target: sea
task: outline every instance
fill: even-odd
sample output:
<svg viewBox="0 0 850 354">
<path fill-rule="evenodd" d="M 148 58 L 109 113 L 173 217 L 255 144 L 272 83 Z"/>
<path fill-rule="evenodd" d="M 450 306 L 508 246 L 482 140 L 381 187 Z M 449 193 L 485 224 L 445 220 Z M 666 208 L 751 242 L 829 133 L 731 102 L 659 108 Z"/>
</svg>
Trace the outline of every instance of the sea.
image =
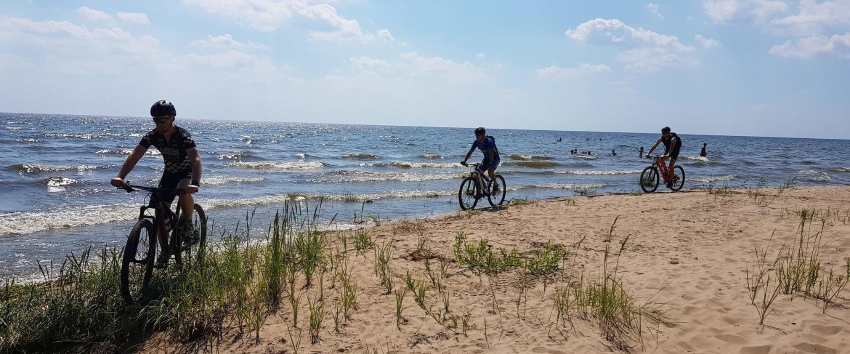
<svg viewBox="0 0 850 354">
<path fill-rule="evenodd" d="M 206 210 L 216 229 L 209 237 L 213 242 L 217 232 L 245 224 L 247 217 L 260 233 L 288 199 L 316 208 L 321 203 L 321 224 L 329 228 L 350 228 L 367 219 L 373 222 L 435 216 L 458 212 L 457 190 L 467 169 L 459 163 L 474 140 L 472 128 L 415 127 L 178 119 L 175 124 L 190 131 L 203 160 L 202 188 L 195 198 Z M 39 277 L 39 266 L 59 265 L 68 254 L 77 254 L 89 247 L 121 249 L 140 206 L 147 201 L 146 193 L 130 193 L 111 187 L 109 182 L 144 134 L 154 128 L 150 118 L 0 113 L 0 279 Z M 502 129 L 487 129 L 501 152 L 501 165 L 497 171 L 507 179 L 507 200 L 533 200 L 577 195 L 639 192 L 639 173 L 651 162 L 638 156 L 640 146 L 648 150 L 660 134 Z M 680 133 L 683 143 L 679 162 L 686 170 L 685 190 L 713 187 L 750 187 L 775 186 L 790 183 L 803 186 L 850 185 L 850 140 L 838 140 L 704 135 Z M 153 147 L 126 179 L 133 183 L 154 186 L 163 172 L 162 158 Z M 697 157 L 704 142 L 707 146 L 708 158 Z M 482 159 L 477 150 L 470 161 Z M 570 154 L 573 149 L 591 154 Z M 668 192 L 662 185 L 658 192 Z"/>
</svg>

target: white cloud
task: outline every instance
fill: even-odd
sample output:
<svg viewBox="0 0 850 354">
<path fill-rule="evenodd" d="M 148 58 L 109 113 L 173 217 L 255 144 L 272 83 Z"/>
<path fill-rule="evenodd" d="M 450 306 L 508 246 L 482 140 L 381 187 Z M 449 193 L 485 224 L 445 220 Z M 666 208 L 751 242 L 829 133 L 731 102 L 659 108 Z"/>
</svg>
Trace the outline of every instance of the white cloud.
<svg viewBox="0 0 850 354">
<path fill-rule="evenodd" d="M 113 16 L 105 12 L 87 7 L 84 6 L 77 9 L 77 14 L 82 18 L 87 21 L 96 22 L 111 22 L 114 20 Z"/>
<path fill-rule="evenodd" d="M 604 19 L 598 18 L 583 23 L 576 27 L 565 32 L 566 36 L 578 42 L 621 46 L 626 48 L 620 54 L 619 60 L 624 63 L 625 67 L 630 70 L 643 71 L 656 71 L 665 67 L 693 64 L 696 60 L 689 54 L 694 51 L 694 47 L 683 44 L 676 36 L 660 34 L 646 29 L 632 27 L 617 19 Z"/>
<path fill-rule="evenodd" d="M 792 34 L 806 36 L 804 35 L 820 34 L 829 29 L 843 26 L 850 25 L 850 0 L 845 0 L 825 1 L 819 3 L 813 0 L 801 0 L 799 6 L 799 12 L 798 14 L 775 19 L 771 21 L 771 24 Z"/>
<path fill-rule="evenodd" d="M 609 66 L 602 64 L 581 64 L 575 67 L 567 67 L 567 68 L 556 66 L 549 66 L 536 70 L 537 77 L 541 79 L 567 79 L 574 78 L 589 74 L 595 74 L 611 72 L 611 68 Z"/>
<path fill-rule="evenodd" d="M 242 42 L 234 40 L 231 34 L 225 34 L 217 36 L 210 35 L 205 39 L 192 41 L 189 46 L 203 49 L 226 50 L 247 50 L 268 49 L 268 46 L 251 42 Z"/>
<path fill-rule="evenodd" d="M 150 24 L 150 20 L 145 13 L 127 12 L 117 12 L 116 17 L 121 20 L 128 23 L 144 25 Z"/>
<path fill-rule="evenodd" d="M 646 6 L 647 11 L 661 19 L 665 18 L 664 17 L 660 12 L 660 8 L 658 4 L 654 3 L 648 3 Z"/>
<path fill-rule="evenodd" d="M 769 53 L 781 57 L 800 59 L 807 59 L 822 55 L 838 55 L 850 59 L 850 32 L 842 35 L 822 36 L 814 36 L 801 38 L 787 41 L 783 44 L 774 46 L 770 48 Z"/>
<path fill-rule="evenodd" d="M 394 41 L 395 39 L 392 34 L 388 29 L 382 29 L 378 31 L 377 30 L 377 34 L 378 38 L 389 41 Z"/>
<path fill-rule="evenodd" d="M 728 22 L 736 19 L 745 18 L 750 18 L 759 23 L 764 22 L 772 16 L 786 11 L 788 7 L 785 1 L 775 0 L 703 0 L 703 6 L 704 10 L 708 16 L 716 23 Z"/>
<path fill-rule="evenodd" d="M 695 40 L 702 48 L 709 49 L 716 48 L 720 46 L 721 44 L 718 40 L 706 37 L 699 34 L 698 34 L 696 35 L 695 36 Z"/>
<path fill-rule="evenodd" d="M 183 0 L 186 4 L 199 7 L 209 13 L 236 20 L 241 23 L 246 24 L 258 30 L 268 32 L 274 31 L 281 26 L 284 21 L 292 17 L 296 6 L 296 1 L 284 0 Z"/>
<path fill-rule="evenodd" d="M 89 22 L 94 22 L 103 24 L 114 25 L 119 21 L 134 24 L 146 25 L 150 24 L 150 20 L 145 13 L 129 12 L 118 12 L 113 15 L 103 11 L 83 6 L 77 9 L 76 12 L 80 17 Z"/>
<path fill-rule="evenodd" d="M 332 41 L 339 40 L 352 40 L 367 42 L 377 38 L 390 41 L 395 40 L 388 29 L 381 29 L 374 33 L 365 32 L 357 20 L 346 18 L 338 14 L 336 8 L 326 1 L 302 0 L 183 0 L 186 4 L 198 7 L 212 14 L 232 19 L 261 31 L 270 32 L 277 30 L 287 20 L 295 16 L 322 23 L 334 30 L 328 31 L 311 31 L 309 34 L 311 39 Z"/>
</svg>

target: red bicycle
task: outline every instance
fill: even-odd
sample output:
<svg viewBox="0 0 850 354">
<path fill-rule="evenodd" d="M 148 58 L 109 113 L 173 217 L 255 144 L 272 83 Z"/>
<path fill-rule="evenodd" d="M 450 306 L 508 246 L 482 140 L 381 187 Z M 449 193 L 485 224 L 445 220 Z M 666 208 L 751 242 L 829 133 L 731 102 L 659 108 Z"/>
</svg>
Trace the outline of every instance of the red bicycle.
<svg viewBox="0 0 850 354">
<path fill-rule="evenodd" d="M 670 157 L 653 156 L 649 157 L 654 159 L 653 164 L 645 168 L 640 175 L 640 185 L 642 190 L 646 193 L 651 193 L 657 190 L 661 178 L 672 191 L 679 191 L 684 186 L 685 176 L 685 171 L 681 166 L 677 165 L 674 167 L 673 171 L 669 171 L 667 165 L 663 162 Z"/>
</svg>

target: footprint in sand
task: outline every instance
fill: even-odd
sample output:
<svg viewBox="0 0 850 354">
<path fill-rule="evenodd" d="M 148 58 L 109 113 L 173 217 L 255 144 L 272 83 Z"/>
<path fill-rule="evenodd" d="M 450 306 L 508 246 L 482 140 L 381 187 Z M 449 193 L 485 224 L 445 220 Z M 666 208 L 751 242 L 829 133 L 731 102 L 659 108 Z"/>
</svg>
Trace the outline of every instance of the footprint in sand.
<svg viewBox="0 0 850 354">
<path fill-rule="evenodd" d="M 725 342 L 731 343 L 734 344 L 742 344 L 746 343 L 746 340 L 742 337 L 736 335 L 722 334 L 715 337 Z"/>
<path fill-rule="evenodd" d="M 827 336 L 834 335 L 838 333 L 842 330 L 842 328 L 838 326 L 831 326 L 815 325 L 811 325 L 811 330 L 820 335 Z"/>
<path fill-rule="evenodd" d="M 819 354 L 834 354 L 839 352 L 832 348 L 825 346 L 817 344 L 811 343 L 801 343 L 794 346 L 797 349 L 805 352 Z"/>
<path fill-rule="evenodd" d="M 763 345 L 761 346 L 754 346 L 742 347 L 739 353 L 742 354 L 767 354 L 771 351 L 772 347 L 771 345 Z"/>
</svg>

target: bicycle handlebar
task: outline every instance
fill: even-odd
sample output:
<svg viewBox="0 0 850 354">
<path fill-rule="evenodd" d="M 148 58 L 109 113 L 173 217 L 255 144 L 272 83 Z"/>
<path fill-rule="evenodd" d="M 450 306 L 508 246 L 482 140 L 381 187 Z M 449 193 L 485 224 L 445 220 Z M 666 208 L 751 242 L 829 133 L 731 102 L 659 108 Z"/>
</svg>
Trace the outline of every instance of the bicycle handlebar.
<svg viewBox="0 0 850 354">
<path fill-rule="evenodd" d="M 145 186 L 135 185 L 128 183 L 130 182 L 125 182 L 123 187 L 117 187 L 118 189 L 122 189 L 129 193 L 138 190 L 142 190 L 147 191 L 153 193 L 163 190 L 162 188 Z M 173 190 L 179 193 L 186 190 L 186 188 L 178 188 Z"/>
</svg>

